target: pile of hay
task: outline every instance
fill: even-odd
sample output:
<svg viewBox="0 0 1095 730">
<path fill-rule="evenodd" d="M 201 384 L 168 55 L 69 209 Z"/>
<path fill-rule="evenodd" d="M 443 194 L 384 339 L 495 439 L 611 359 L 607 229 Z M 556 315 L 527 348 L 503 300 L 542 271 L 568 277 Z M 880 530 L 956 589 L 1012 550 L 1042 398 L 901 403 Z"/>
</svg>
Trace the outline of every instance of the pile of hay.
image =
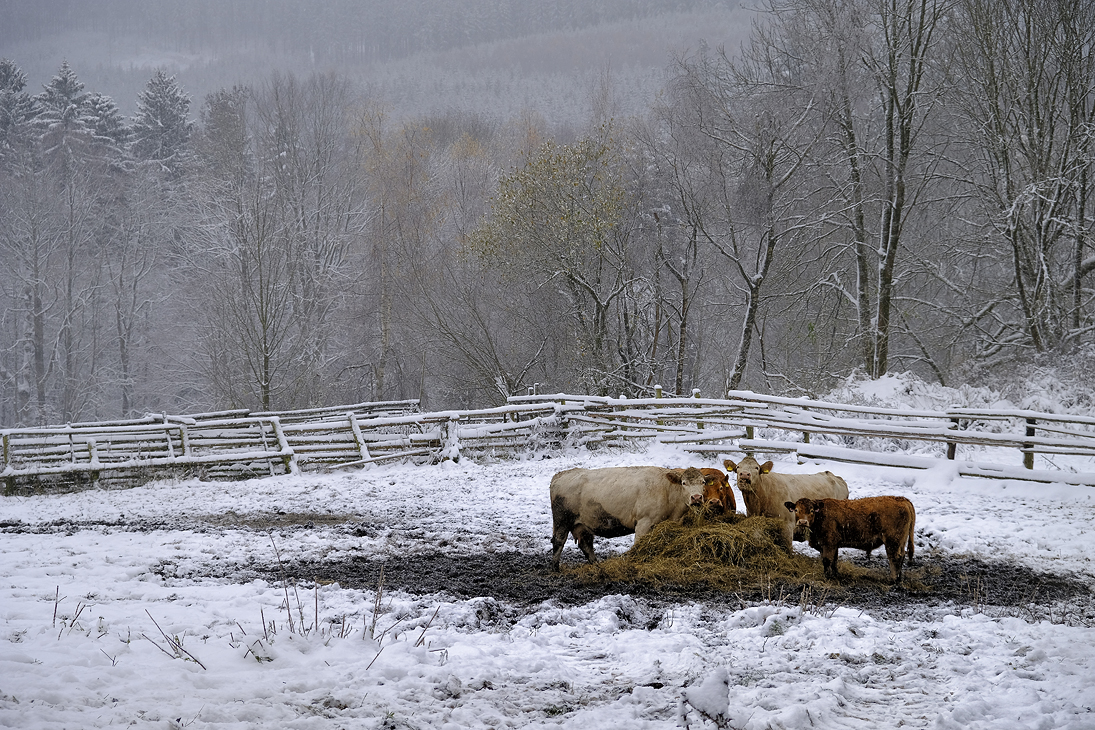
<svg viewBox="0 0 1095 730">
<path fill-rule="evenodd" d="M 820 562 L 787 550 L 782 545 L 782 523 L 777 519 L 737 515 L 716 519 L 703 512 L 694 512 L 682 523 L 663 522 L 641 538 L 628 553 L 576 569 L 581 580 L 589 583 L 610 581 L 650 584 L 654 586 L 675 585 L 684 586 L 701 585 L 726 591 L 762 590 L 775 584 L 812 582 L 820 576 Z"/>
</svg>

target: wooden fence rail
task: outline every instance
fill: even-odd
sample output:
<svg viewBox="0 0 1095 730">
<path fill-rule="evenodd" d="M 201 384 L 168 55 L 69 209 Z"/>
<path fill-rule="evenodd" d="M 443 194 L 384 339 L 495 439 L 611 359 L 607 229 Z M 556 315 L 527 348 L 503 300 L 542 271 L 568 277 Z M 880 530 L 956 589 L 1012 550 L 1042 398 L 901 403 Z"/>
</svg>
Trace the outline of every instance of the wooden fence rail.
<svg viewBox="0 0 1095 730">
<path fill-rule="evenodd" d="M 581 407 L 581 413 L 571 417 L 570 432 L 575 443 L 617 443 L 631 438 L 683 444 L 691 452 L 796 452 L 800 458 L 819 458 L 862 463 L 927 468 L 951 461 L 962 475 L 1095 485 L 1095 418 L 1021 410 L 953 409 L 942 411 L 882 408 L 762 395 L 745 391 L 730 391 L 727 399 L 677 398 L 622 399 L 567 394 L 514 396 L 510 403 L 555 403 Z M 1080 467 L 1069 470 L 1051 463 L 1054 457 L 1080 457 Z M 1037 455 L 1047 468 L 1034 469 Z M 1014 454 L 1014 467 L 1007 455 L 1007 450 Z"/>
<path fill-rule="evenodd" d="M 755 452 L 796 453 L 800 457 L 921 468 L 952 462 L 961 474 L 1095 485 L 1095 418 L 1016 410 L 954 409 L 939 411 L 876 408 L 733 391 L 725 399 L 685 398 L 619 399 L 566 394 L 516 396 L 502 407 L 465 411 L 418 412 L 418 401 L 375 402 L 300 411 L 261 413 L 233 411 L 183 416 L 154 416 L 110 423 L 0 430 L 3 450 L 0 477 L 9 491 L 19 484 L 40 485 L 66 481 L 93 485 L 104 479 L 135 480 L 180 471 L 210 478 L 235 478 L 361 466 L 389 459 L 454 460 L 465 454 L 527 450 L 555 450 L 565 446 L 592 448 L 659 443 L 674 444 L 696 454 Z M 1076 463 L 1061 467 L 1064 457 Z"/>
<path fill-rule="evenodd" d="M 299 471 L 294 451 L 285 438 L 278 420 L 273 418 L 248 417 L 222 420 L 102 426 L 48 427 L 0 430 L 3 460 L 0 466 L 0 476 L 9 492 L 21 481 L 40 483 L 74 481 L 95 484 L 102 478 L 133 479 L 172 470 L 197 473 L 213 478 L 247 473 L 257 475 Z"/>
</svg>

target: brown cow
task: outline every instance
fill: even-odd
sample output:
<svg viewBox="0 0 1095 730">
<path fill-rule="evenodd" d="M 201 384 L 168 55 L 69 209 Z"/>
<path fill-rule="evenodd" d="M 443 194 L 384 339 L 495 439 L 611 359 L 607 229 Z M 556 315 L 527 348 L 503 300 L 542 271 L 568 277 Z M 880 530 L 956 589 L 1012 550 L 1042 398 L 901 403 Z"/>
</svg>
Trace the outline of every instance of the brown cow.
<svg viewBox="0 0 1095 730">
<path fill-rule="evenodd" d="M 761 466 L 752 455 L 747 455 L 739 464 L 727 459 L 723 462 L 728 471 L 737 473 L 737 487 L 742 495 L 748 516 L 762 516 L 783 520 L 784 545 L 789 551 L 793 538 L 801 541 L 806 538 L 797 536 L 794 517 L 783 506 L 786 501 L 794 502 L 802 498 L 821 499 L 827 498 L 847 499 L 849 495 L 848 487 L 844 479 L 827 471 L 814 474 L 785 474 L 772 472 L 773 463 L 769 460 Z"/>
<path fill-rule="evenodd" d="M 553 523 L 552 547 L 552 568 L 558 570 L 562 550 L 570 532 L 590 563 L 596 563 L 592 537 L 617 537 L 634 533 L 637 540 L 659 523 L 670 520 L 681 521 L 690 506 L 702 505 L 705 482 L 703 474 L 697 468 L 671 469 L 654 466 L 635 466 L 592 469 L 576 468 L 557 473 L 551 479 L 550 494 Z"/>
<path fill-rule="evenodd" d="M 786 501 L 785 508 L 795 516 L 797 524 L 808 528 L 808 545 L 820 552 L 825 576 L 838 579 L 837 558 L 839 548 L 846 547 L 870 551 L 884 544 L 886 550 L 892 582 L 901 583 L 906 544 L 910 566 L 914 559 L 915 508 L 907 498 L 899 496 L 878 496 L 849 500 L 826 499 L 818 500 L 803 498 L 795 502 Z"/>
<path fill-rule="evenodd" d="M 704 496 L 704 502 L 715 515 L 731 514 L 736 512 L 736 500 L 728 478 L 727 474 L 716 468 L 699 468 L 705 479 Z"/>
</svg>

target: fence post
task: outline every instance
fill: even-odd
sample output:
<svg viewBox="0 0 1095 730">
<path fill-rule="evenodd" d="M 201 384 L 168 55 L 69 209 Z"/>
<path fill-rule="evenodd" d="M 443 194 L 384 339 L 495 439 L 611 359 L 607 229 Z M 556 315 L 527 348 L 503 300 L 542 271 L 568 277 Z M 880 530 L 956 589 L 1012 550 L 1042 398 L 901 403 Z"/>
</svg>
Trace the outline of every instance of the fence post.
<svg viewBox="0 0 1095 730">
<path fill-rule="evenodd" d="M 692 397 L 696 399 L 700 397 L 700 388 L 693 388 L 692 393 Z M 697 430 L 703 430 L 705 426 L 702 419 L 697 421 Z"/>
<path fill-rule="evenodd" d="M 193 456 L 190 442 L 188 426 L 184 423 L 179 423 L 180 439 L 182 447 L 182 458 L 187 461 Z"/>
<path fill-rule="evenodd" d="M 87 445 L 89 456 L 89 464 L 91 468 L 89 470 L 89 475 L 93 485 L 97 488 L 100 476 L 100 471 L 94 467 L 99 466 L 99 460 L 96 440 L 93 438 L 88 438 Z"/>
<path fill-rule="evenodd" d="M 458 462 L 460 458 L 460 445 L 458 432 L 459 428 L 459 415 L 452 415 L 447 422 L 442 423 L 440 428 L 441 446 L 440 457 L 441 461 L 450 460 L 454 462 Z"/>
<path fill-rule="evenodd" d="M 165 418 L 164 421 L 164 433 L 167 449 L 168 458 L 173 461 L 176 457 L 175 450 L 171 435 L 172 426 L 168 425 Z"/>
<path fill-rule="evenodd" d="M 950 460 L 954 460 L 956 457 L 957 442 L 953 441 L 947 441 L 946 459 Z M 952 430 L 960 430 L 960 418 L 955 417 L 951 418 L 952 426 Z"/>
<path fill-rule="evenodd" d="M 269 452 L 270 450 L 268 442 L 266 437 L 265 424 L 260 421 L 256 423 L 261 440 L 263 452 Z M 274 476 L 273 460 L 266 460 L 268 471 L 270 476 Z M 288 464 L 285 465 L 288 471 Z M 279 443 L 279 451 L 280 449 L 280 441 Z"/>
<path fill-rule="evenodd" d="M 1 471 L 6 471 L 11 463 L 10 440 L 10 434 L 4 433 L 2 439 L 3 461 Z M 8 494 L 13 494 L 15 489 L 15 479 L 13 475 L 5 479 L 5 492 Z"/>
<path fill-rule="evenodd" d="M 290 446 L 281 427 L 280 420 L 277 416 L 273 416 L 270 420 L 279 446 L 279 450 L 282 451 L 282 461 L 288 474 L 300 474 L 295 452 Z"/>
<path fill-rule="evenodd" d="M 1030 469 L 1034 469 L 1034 461 L 1033 444 L 1027 443 L 1023 445 L 1024 450 L 1024 468 Z M 1026 421 L 1026 430 L 1025 435 L 1028 437 L 1034 437 L 1036 432 L 1036 419 L 1028 418 Z"/>
<path fill-rule="evenodd" d="M 361 460 L 366 460 L 370 459 L 371 455 L 365 442 L 359 425 L 356 420 L 355 413 L 351 411 L 346 414 L 349 421 L 355 443 L 356 443 Z"/>
</svg>

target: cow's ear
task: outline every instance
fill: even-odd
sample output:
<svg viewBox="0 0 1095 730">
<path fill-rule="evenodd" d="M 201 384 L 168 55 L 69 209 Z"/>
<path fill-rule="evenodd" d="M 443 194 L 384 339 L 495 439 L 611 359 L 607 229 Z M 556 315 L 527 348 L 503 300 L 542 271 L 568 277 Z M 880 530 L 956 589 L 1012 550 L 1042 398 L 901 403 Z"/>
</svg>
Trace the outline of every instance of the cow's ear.
<svg viewBox="0 0 1095 730">
<path fill-rule="evenodd" d="M 760 473 L 765 474 L 771 472 L 774 465 L 772 461 L 766 461 L 760 468 Z"/>
<path fill-rule="evenodd" d="M 735 462 L 729 459 L 725 459 L 723 463 L 726 468 L 731 472 L 735 472 L 737 468 Z"/>
<path fill-rule="evenodd" d="M 795 513 L 796 507 L 795 503 L 790 501 L 785 501 L 785 507 L 790 511 Z"/>
<path fill-rule="evenodd" d="M 682 484 L 682 474 L 681 470 L 669 470 L 666 472 L 666 476 L 673 484 Z"/>
</svg>

